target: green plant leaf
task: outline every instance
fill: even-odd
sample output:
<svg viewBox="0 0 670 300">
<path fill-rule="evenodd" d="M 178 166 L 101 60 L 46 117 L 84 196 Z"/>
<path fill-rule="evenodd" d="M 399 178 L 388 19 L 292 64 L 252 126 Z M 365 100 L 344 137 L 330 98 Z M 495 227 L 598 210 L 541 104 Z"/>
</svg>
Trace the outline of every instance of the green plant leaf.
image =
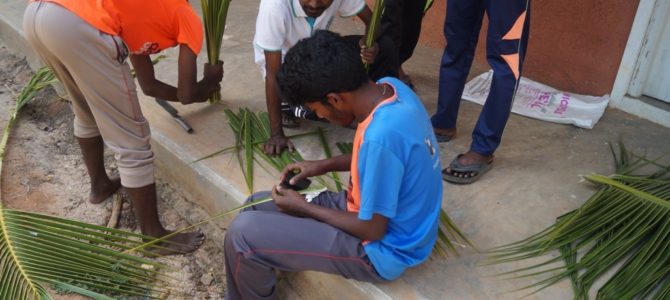
<svg viewBox="0 0 670 300">
<path fill-rule="evenodd" d="M 213 65 L 218 63 L 223 39 L 230 0 L 201 0 L 201 5 L 203 17 L 203 22 L 205 30 L 205 36 L 208 59 L 208 63 Z M 210 103 L 217 103 L 221 101 L 221 95 L 219 91 L 210 98 Z"/>
<path fill-rule="evenodd" d="M 121 253 L 117 250 L 130 248 L 143 242 L 144 236 L 128 232 L 45 215 L 8 209 L 4 207 L 0 198 L 0 299 L 51 299 L 43 284 L 53 284 L 63 289 L 99 299 L 110 299 L 106 294 L 117 296 L 142 296 L 156 299 L 164 289 L 156 288 L 154 284 L 170 286 L 170 279 L 158 271 L 165 266 L 146 259 Z M 41 89 L 57 81 L 49 68 L 41 68 L 31 79 L 18 96 L 15 109 L 11 114 L 0 141 L 0 176 L 2 172 L 2 163 L 12 128 L 21 109 L 33 99 Z"/>
<path fill-rule="evenodd" d="M 537 281 L 525 288 L 536 288 L 535 292 L 566 278 L 570 279 L 576 299 L 588 299 L 590 290 L 596 281 L 610 272 L 614 273 L 597 292 L 597 299 L 663 299 L 670 277 L 670 224 L 670 166 L 660 163 L 660 158 L 650 160 L 629 151 L 620 142 L 617 153 L 614 147 L 610 146 L 614 158 L 616 174 L 610 176 L 596 175 L 584 176 L 587 180 L 600 186 L 599 190 L 579 208 L 558 218 L 555 224 L 526 239 L 489 250 L 489 255 L 495 263 L 502 263 L 540 257 L 552 251 L 559 251 L 562 255 L 505 274 L 519 273 L 524 278 L 552 274 L 547 278 Z M 558 260 L 565 262 L 561 267 L 554 266 Z"/>
</svg>

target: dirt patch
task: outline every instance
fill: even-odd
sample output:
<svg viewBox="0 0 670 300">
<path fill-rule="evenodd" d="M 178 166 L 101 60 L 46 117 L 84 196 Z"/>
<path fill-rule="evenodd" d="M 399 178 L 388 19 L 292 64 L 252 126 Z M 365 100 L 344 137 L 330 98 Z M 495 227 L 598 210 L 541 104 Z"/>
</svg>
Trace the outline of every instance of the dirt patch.
<svg viewBox="0 0 670 300">
<path fill-rule="evenodd" d="M 52 89 L 48 88 L 23 110 L 15 127 L 9 143 L 5 160 L 2 187 L 2 197 L 3 205 L 10 208 L 43 213 L 105 226 L 111 214 L 112 201 L 108 200 L 100 204 L 88 203 L 89 181 L 72 129 L 73 116 L 69 102 L 59 98 Z M 207 232 L 211 226 L 202 228 L 208 238 L 202 248 L 189 255 L 167 257 L 158 259 L 178 271 L 167 274 L 178 279 L 180 293 L 174 293 L 167 299 L 223 299 L 225 279 L 222 250 L 216 243 L 222 241 L 222 231 Z M 4 47 L 0 47 L 0 125 L 4 127 L 15 100 L 15 96 L 33 74 L 25 61 L 14 56 Z M 207 214 L 194 206 L 175 189 L 163 181 L 160 176 L 156 179 L 159 196 L 159 211 L 163 224 L 170 229 L 187 227 L 190 223 L 181 216 L 185 213 L 188 220 L 201 220 Z M 118 228 L 137 231 L 130 204 L 126 199 Z M 116 165 L 111 151 L 106 150 L 105 159 L 108 173 L 117 174 Z M 73 295 L 61 295 L 55 299 L 86 299 Z"/>
</svg>

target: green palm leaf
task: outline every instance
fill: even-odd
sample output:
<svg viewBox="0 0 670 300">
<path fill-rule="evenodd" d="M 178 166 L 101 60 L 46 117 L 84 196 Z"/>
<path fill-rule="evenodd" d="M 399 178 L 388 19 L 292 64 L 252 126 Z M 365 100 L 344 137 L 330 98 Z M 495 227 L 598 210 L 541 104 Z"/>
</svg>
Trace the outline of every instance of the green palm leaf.
<svg viewBox="0 0 670 300">
<path fill-rule="evenodd" d="M 57 288 L 75 292 L 97 299 L 111 299 L 106 295 L 123 296 L 138 296 L 158 298 L 166 289 L 153 287 L 154 283 L 167 287 L 171 279 L 161 274 L 159 270 L 165 266 L 146 259 L 119 252 L 137 246 L 152 238 L 128 232 L 50 216 L 4 208 L 0 198 L 0 299 L 51 299 L 43 284 L 50 284 Z M 0 174 L 7 144 L 12 128 L 21 109 L 43 88 L 56 81 L 53 73 L 47 68 L 41 68 L 18 96 L 16 106 L 5 129 L 0 145 Z M 152 254 L 146 250 L 143 254 Z"/>
<path fill-rule="evenodd" d="M 597 292 L 596 299 L 636 299 L 640 298 L 663 299 L 667 297 L 670 286 L 670 173 L 670 166 L 659 163 L 660 159 L 650 160 L 630 152 L 620 143 L 619 154 L 612 148 L 617 174 L 609 176 L 596 175 L 584 176 L 587 180 L 600 186 L 599 190 L 579 208 L 558 218 L 554 225 L 524 240 L 490 250 L 489 254 L 495 264 L 539 257 L 555 250 L 560 250 L 560 256 L 505 274 L 517 274 L 516 277 L 531 277 L 540 276 L 544 278 L 528 286 L 538 291 L 566 278 L 571 280 L 576 299 L 588 299 L 591 287 L 610 270 L 614 273 Z"/>
<path fill-rule="evenodd" d="M 201 5 L 203 16 L 203 20 L 205 31 L 206 45 L 209 64 L 213 65 L 218 63 L 225 27 L 230 0 L 201 0 Z M 221 101 L 221 97 L 220 93 L 215 93 L 210 100 L 210 103 L 215 103 Z"/>
<path fill-rule="evenodd" d="M 370 48 L 374 43 L 376 39 L 379 35 L 379 28 L 380 22 L 385 8 L 386 0 L 375 0 L 372 16 L 369 26 L 368 26 L 365 38 L 365 43 L 366 47 Z M 369 70 L 370 65 L 365 65 L 366 70 Z"/>
<path fill-rule="evenodd" d="M 239 108 L 238 114 L 228 109 L 225 110 L 229 124 L 236 138 L 236 145 L 233 149 L 238 151 L 245 150 L 244 157 L 238 154 L 238 160 L 242 169 L 250 193 L 253 193 L 253 161 L 260 160 L 266 163 L 278 172 L 281 172 L 287 165 L 299 161 L 304 160 L 298 151 L 283 151 L 279 156 L 270 156 L 264 153 L 263 146 L 266 141 L 270 139 L 271 133 L 268 114 L 265 112 L 255 113 L 247 108 Z M 199 161 L 230 150 L 229 147 L 197 160 Z M 325 178 L 319 177 L 314 178 L 323 186 L 330 187 Z M 296 135 L 293 137 L 298 137 L 316 134 L 318 135 L 320 131 L 315 131 Z"/>
</svg>

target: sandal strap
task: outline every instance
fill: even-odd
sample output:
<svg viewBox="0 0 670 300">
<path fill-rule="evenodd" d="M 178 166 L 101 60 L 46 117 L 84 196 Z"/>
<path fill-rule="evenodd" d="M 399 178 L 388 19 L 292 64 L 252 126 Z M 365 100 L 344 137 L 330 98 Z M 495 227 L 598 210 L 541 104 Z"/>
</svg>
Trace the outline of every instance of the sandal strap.
<svg viewBox="0 0 670 300">
<path fill-rule="evenodd" d="M 452 172 L 464 173 L 468 172 L 473 173 L 471 172 L 476 172 L 480 173 L 490 167 L 493 161 L 492 160 L 488 162 L 484 163 L 479 163 L 464 165 L 459 162 L 459 158 L 465 154 L 459 154 L 450 164 L 451 173 Z"/>
</svg>

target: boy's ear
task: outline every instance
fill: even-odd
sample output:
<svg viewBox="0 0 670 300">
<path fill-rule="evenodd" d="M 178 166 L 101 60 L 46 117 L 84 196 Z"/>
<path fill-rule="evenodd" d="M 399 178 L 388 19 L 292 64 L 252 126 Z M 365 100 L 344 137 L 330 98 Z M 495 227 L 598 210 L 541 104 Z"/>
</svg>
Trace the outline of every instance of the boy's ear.
<svg viewBox="0 0 670 300">
<path fill-rule="evenodd" d="M 327 99 L 327 102 L 333 107 L 340 107 L 338 106 L 342 104 L 342 97 L 337 93 L 335 93 L 331 92 L 326 95 Z"/>
</svg>

